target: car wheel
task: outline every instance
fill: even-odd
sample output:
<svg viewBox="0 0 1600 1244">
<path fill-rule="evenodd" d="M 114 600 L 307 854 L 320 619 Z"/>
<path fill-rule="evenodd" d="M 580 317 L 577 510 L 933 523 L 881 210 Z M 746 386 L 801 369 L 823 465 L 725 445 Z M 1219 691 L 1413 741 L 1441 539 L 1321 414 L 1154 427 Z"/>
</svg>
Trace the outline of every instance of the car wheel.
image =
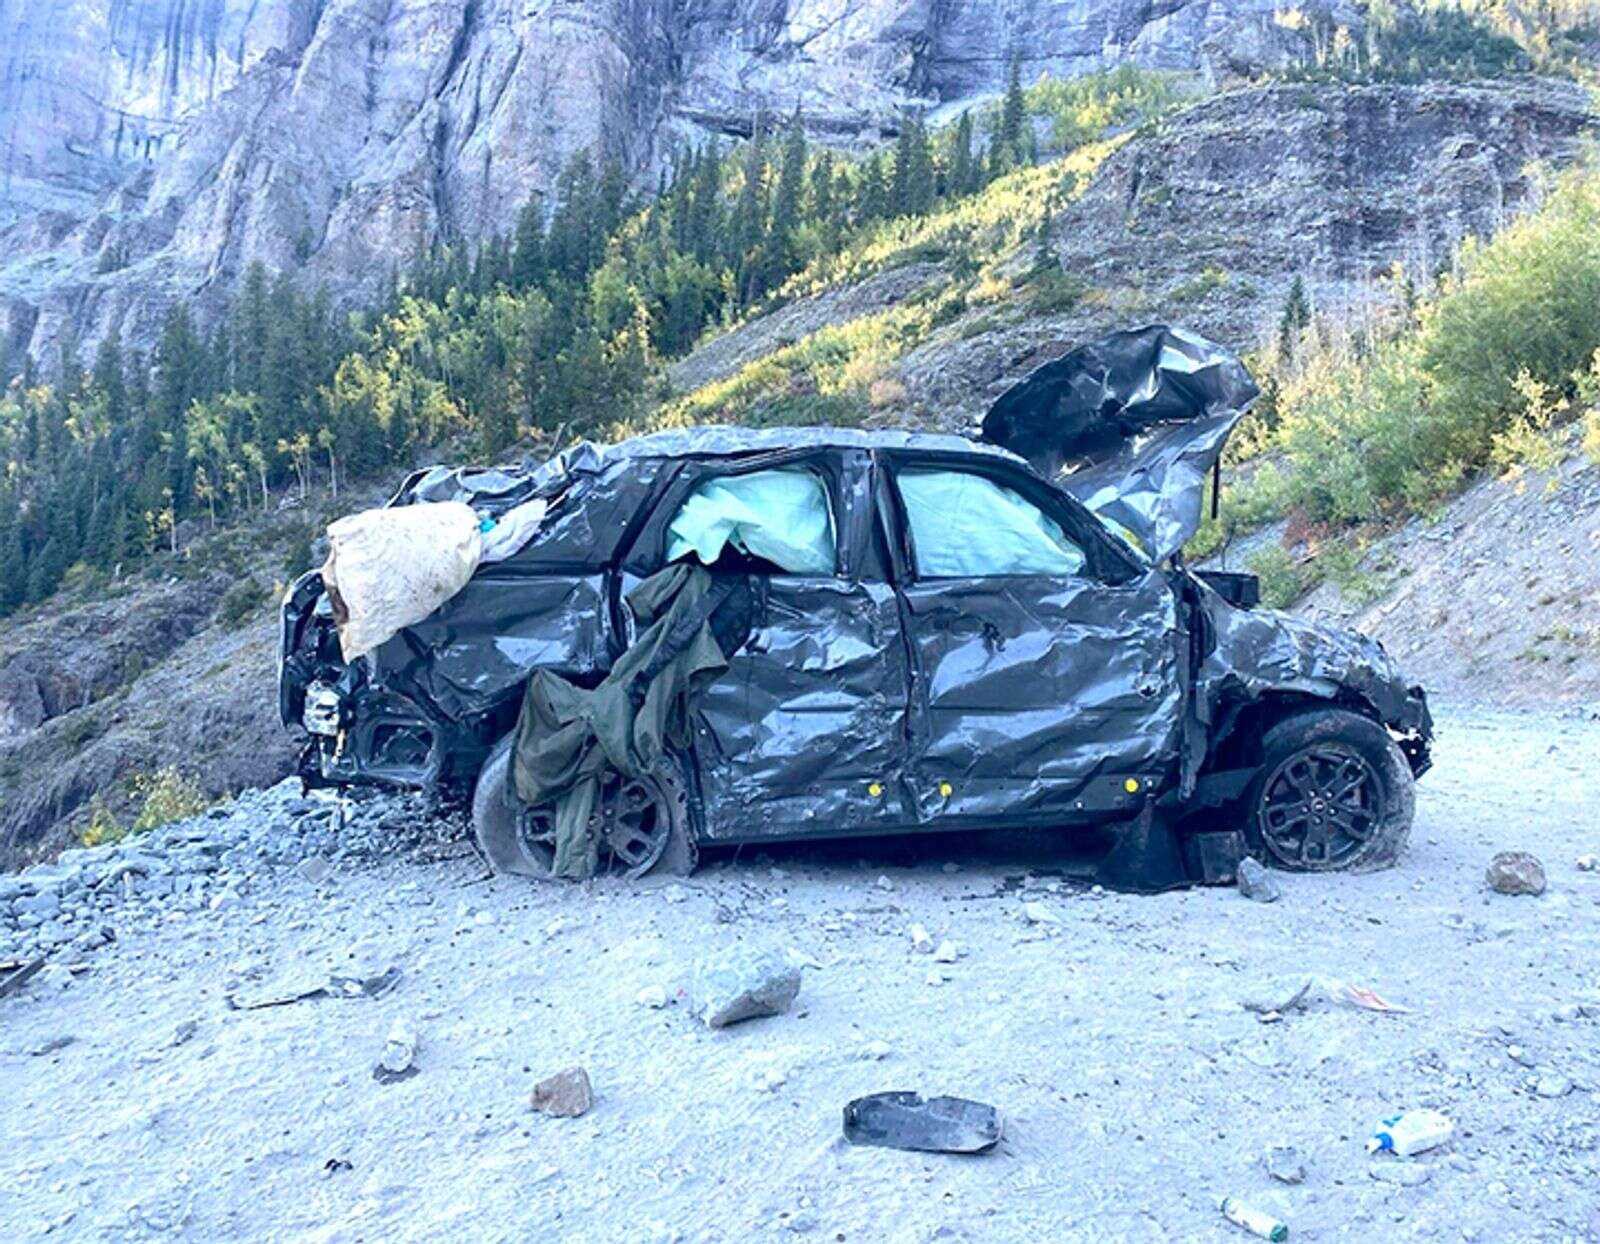
<svg viewBox="0 0 1600 1244">
<path fill-rule="evenodd" d="M 634 878 L 650 872 L 688 875 L 698 861 L 687 788 L 678 765 L 665 762 L 657 772 L 641 779 L 612 774 L 606 781 L 589 830 L 602 842 L 601 866 Z M 480 849 L 496 872 L 542 879 L 552 879 L 555 855 L 555 821 L 553 808 L 532 808 L 517 799 L 511 777 L 513 733 L 492 748 L 479 775 L 473 799 L 473 825 Z"/>
<path fill-rule="evenodd" d="M 1246 799 L 1246 835 L 1253 855 L 1280 869 L 1311 872 L 1379 868 L 1394 862 L 1409 835 L 1414 814 L 1415 792 L 1413 776 L 1403 754 L 1383 726 L 1357 713 L 1334 707 L 1297 712 L 1273 725 L 1263 737 L 1263 762 Z"/>
</svg>

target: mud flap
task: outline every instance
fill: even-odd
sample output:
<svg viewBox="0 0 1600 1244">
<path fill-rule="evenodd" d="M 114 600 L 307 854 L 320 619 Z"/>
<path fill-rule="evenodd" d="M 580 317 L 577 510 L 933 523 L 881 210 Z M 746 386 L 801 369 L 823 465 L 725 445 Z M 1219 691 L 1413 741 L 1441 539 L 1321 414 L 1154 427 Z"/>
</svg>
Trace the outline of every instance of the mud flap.
<svg viewBox="0 0 1600 1244">
<path fill-rule="evenodd" d="M 1186 868 L 1174 818 L 1157 807 L 1155 799 L 1146 800 L 1138 816 L 1124 825 L 1112 847 L 1098 867 L 1097 880 L 1103 887 L 1121 892 L 1151 894 L 1187 887 L 1194 883 Z"/>
</svg>

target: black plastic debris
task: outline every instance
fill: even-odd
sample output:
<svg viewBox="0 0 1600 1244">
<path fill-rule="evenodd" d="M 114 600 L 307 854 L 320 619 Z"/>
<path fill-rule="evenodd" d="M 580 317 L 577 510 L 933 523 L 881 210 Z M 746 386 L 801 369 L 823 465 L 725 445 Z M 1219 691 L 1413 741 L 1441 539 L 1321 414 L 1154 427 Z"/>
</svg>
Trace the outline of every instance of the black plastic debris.
<svg viewBox="0 0 1600 1244">
<path fill-rule="evenodd" d="M 974 1154 L 990 1151 L 1002 1137 L 1002 1119 L 996 1107 L 952 1096 L 925 1098 L 911 1091 L 887 1091 L 852 1100 L 843 1111 L 843 1136 L 850 1144 L 927 1152 Z"/>
<path fill-rule="evenodd" d="M 27 962 L 20 961 L 0 963 L 0 997 L 4 997 L 20 990 L 23 985 L 43 968 L 46 961 L 43 957 Z"/>
<path fill-rule="evenodd" d="M 1154 561 L 1178 551 L 1199 527 L 1205 479 L 1219 460 L 1226 440 L 1260 392 L 1241 361 L 1229 351 L 1186 330 L 1154 325 L 1116 333 L 1079 347 L 1037 369 L 995 401 L 982 422 L 982 439 L 1016 452 L 1047 477 L 1071 470 L 1059 483 L 1103 519 L 1122 529 Z"/>
</svg>

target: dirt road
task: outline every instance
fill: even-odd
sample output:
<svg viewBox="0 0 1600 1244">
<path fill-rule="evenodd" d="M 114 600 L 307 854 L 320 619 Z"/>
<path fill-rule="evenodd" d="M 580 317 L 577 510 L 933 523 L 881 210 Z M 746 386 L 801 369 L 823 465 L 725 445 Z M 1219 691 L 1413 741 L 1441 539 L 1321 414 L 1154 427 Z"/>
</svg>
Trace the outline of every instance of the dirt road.
<svg viewBox="0 0 1600 1244">
<path fill-rule="evenodd" d="M 1579 871 L 1577 857 L 1600 849 L 1600 722 L 1447 711 L 1411 848 L 1398 869 L 1372 876 L 1284 877 L 1282 901 L 1266 906 L 1224 889 L 1142 898 L 1098 894 L 1052 875 L 1058 844 L 1045 837 L 997 837 L 716 857 L 689 882 L 543 887 L 485 878 L 472 860 L 341 869 L 318 888 L 288 870 L 222 910 L 125 931 L 67 988 L 32 986 L 0 1004 L 0 1237 L 102 1240 L 820 1240 L 824 1241 L 1245 1240 L 1215 1209 L 1225 1193 L 1279 1215 L 1297 1240 L 1600 1240 L 1600 873 Z M 960 1094 L 999 1105 L 1007 1137 L 992 1155 L 964 1159 L 847 1147 L 840 1139 L 840 1108 L 853 1096 L 890 1087 Z M 809 961 L 794 1012 L 716 1032 L 698 1026 L 679 997 L 695 955 L 739 938 L 795 949 Z M 385 995 L 235 1011 L 224 1003 L 287 968 L 398 964 L 400 983 Z M 1268 1023 L 1241 1004 L 1311 976 L 1365 984 L 1410 1013 L 1383 1015 L 1323 1002 Z M 1458 1131 L 1448 1147 L 1410 1160 L 1365 1155 L 1362 1142 L 1382 1115 L 1424 1105 L 1451 1115 Z M 527 1100 L 536 1079 L 575 1063 L 591 1072 L 598 1104 L 576 1121 L 534 1115 Z M 1482 883 L 1489 856 L 1510 847 L 1538 853 L 1551 883 L 1540 899 L 1489 894 Z M 417 1075 L 386 1085 L 370 1074 L 396 1017 L 420 1032 Z M 1304 1183 L 1278 1183 L 1261 1162 L 1273 1144 L 1299 1150 Z M 910 949 L 913 923 L 958 946 L 951 965 Z M 653 985 L 675 998 L 660 1010 L 638 1000 Z"/>
</svg>

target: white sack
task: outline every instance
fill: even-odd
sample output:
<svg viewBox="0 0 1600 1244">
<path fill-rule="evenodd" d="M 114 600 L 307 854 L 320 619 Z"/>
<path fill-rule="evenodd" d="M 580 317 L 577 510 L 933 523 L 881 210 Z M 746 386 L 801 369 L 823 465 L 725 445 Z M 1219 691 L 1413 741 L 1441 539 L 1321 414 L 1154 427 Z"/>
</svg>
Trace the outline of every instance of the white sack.
<svg viewBox="0 0 1600 1244">
<path fill-rule="evenodd" d="M 460 591 L 472 577 L 484 554 L 478 518 L 471 507 L 461 502 L 437 502 L 370 510 L 338 520 L 329 527 L 330 553 L 322 574 L 332 600 L 344 659 L 349 662 L 379 646 L 403 628 L 423 620 Z"/>
<path fill-rule="evenodd" d="M 548 509 L 548 503 L 542 499 L 535 499 L 508 510 L 483 537 L 482 563 L 489 564 L 500 562 L 510 557 L 524 548 L 537 532 Z"/>
</svg>

